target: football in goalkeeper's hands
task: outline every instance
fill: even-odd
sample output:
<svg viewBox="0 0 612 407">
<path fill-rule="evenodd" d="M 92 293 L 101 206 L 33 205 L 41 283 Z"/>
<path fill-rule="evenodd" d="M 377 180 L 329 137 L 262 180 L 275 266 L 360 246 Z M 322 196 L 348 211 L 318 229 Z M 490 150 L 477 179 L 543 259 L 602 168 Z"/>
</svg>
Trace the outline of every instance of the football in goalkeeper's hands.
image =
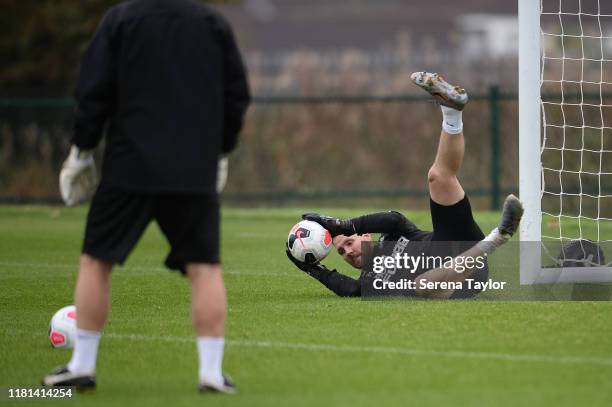
<svg viewBox="0 0 612 407">
<path fill-rule="evenodd" d="M 328 255 L 332 248 L 332 238 L 330 232 L 314 221 L 303 220 L 292 227 L 288 235 L 287 246 L 293 257 L 300 261 L 311 264 L 322 260 Z"/>
</svg>

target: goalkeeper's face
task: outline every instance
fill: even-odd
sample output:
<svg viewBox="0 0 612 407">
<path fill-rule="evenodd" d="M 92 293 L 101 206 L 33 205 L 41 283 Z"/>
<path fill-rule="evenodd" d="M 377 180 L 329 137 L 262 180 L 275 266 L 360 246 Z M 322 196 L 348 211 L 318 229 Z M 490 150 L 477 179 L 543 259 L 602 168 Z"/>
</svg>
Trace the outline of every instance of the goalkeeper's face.
<svg viewBox="0 0 612 407">
<path fill-rule="evenodd" d="M 368 234 L 359 235 L 355 234 L 350 236 L 339 235 L 333 238 L 333 243 L 338 253 L 342 256 L 344 260 L 352 266 L 358 269 L 362 268 L 362 256 L 361 243 L 371 241 L 371 236 Z"/>
</svg>

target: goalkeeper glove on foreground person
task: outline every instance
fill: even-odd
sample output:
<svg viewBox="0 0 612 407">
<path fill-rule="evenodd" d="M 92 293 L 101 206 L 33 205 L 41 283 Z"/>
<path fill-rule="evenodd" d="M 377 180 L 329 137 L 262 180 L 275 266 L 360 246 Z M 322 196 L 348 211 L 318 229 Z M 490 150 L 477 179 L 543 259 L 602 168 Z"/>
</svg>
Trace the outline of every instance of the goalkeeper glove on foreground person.
<svg viewBox="0 0 612 407">
<path fill-rule="evenodd" d="M 73 206 L 91 198 L 96 188 L 98 180 L 93 155 L 93 150 L 80 150 L 77 146 L 73 145 L 67 158 L 63 163 L 59 178 L 60 193 L 63 200 L 67 206 Z"/>
</svg>

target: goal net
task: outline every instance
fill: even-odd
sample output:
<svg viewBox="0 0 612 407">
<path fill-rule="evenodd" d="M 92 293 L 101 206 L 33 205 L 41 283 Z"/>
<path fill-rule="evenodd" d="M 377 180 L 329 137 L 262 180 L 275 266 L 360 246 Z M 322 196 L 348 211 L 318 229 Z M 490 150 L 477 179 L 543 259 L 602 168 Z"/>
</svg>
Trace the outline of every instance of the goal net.
<svg viewBox="0 0 612 407">
<path fill-rule="evenodd" d="M 520 192 L 526 208 L 525 217 L 521 227 L 521 284 L 564 282 L 612 282 L 612 233 L 612 0 L 519 0 L 519 79 L 520 145 Z"/>
</svg>

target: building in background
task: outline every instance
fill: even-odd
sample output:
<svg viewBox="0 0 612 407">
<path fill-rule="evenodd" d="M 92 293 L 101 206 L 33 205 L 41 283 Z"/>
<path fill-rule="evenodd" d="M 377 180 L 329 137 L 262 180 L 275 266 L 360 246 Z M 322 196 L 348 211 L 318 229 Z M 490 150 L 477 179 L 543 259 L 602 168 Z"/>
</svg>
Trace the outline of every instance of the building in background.
<svg viewBox="0 0 612 407">
<path fill-rule="evenodd" d="M 458 25 L 460 28 L 461 39 L 459 48 L 460 52 L 460 57 L 467 61 L 478 61 L 484 59 L 495 59 L 506 58 L 515 59 L 518 54 L 518 17 L 515 15 L 505 15 L 483 14 L 480 13 L 476 14 L 464 14 L 458 18 Z"/>
<path fill-rule="evenodd" d="M 466 82 L 475 82 L 474 70 L 488 82 L 501 82 L 514 87 L 516 75 L 516 59 L 518 43 L 517 2 L 504 0 L 432 0 L 426 8 L 421 0 L 347 0 L 332 2 L 325 0 L 245 0 L 218 5 L 237 29 L 240 44 L 246 55 L 255 91 L 262 93 L 297 93 L 338 92 L 403 93 L 412 91 L 406 80 L 410 72 L 422 69 L 439 70 Z M 479 82 L 484 87 L 488 84 Z"/>
</svg>

